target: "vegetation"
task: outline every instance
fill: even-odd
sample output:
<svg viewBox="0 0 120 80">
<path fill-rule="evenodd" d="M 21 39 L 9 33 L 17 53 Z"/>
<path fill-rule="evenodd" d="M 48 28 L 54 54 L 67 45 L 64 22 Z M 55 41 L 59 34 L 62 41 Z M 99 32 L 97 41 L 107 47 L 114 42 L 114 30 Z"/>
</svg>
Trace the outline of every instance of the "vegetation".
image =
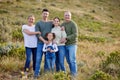
<svg viewBox="0 0 120 80">
<path fill-rule="evenodd" d="M 0 79 L 3 80 L 16 80 L 21 79 L 21 73 L 19 72 L 23 71 L 23 69 L 25 61 L 25 51 L 23 43 L 23 37 L 21 29 L 21 26 L 27 22 L 27 18 L 29 14 L 34 14 L 36 18 L 36 22 L 35 23 L 41 19 L 41 10 L 44 8 L 48 8 L 50 12 L 50 16 L 49 19 L 52 19 L 57 16 L 60 17 L 62 23 L 64 19 L 63 16 L 64 11 L 69 10 L 72 12 L 72 18 L 78 25 L 78 33 L 79 31 L 78 42 L 77 60 L 78 68 L 78 76 L 75 78 L 78 80 L 119 80 L 120 78 L 120 25 L 120 17 L 118 13 L 120 13 L 120 0 L 53 0 L 4 0 L 0 0 L 0 51 Z M 64 72 L 54 73 L 46 73 L 46 75 L 43 71 L 43 66 L 44 61 L 42 61 L 41 70 L 40 80 L 71 80 L 72 77 L 69 74 L 69 68 L 65 59 L 65 64 L 67 72 L 66 75 Z M 31 68 L 30 69 L 28 79 L 32 79 L 33 77 L 33 72 Z"/>
</svg>

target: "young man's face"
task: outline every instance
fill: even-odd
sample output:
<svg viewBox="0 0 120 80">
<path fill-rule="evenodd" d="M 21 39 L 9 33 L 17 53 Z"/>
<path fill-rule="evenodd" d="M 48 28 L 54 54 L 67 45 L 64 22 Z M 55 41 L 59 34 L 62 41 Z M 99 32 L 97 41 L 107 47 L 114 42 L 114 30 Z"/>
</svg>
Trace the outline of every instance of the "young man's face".
<svg viewBox="0 0 120 80">
<path fill-rule="evenodd" d="M 49 16 L 49 12 L 46 11 L 42 12 L 42 14 L 43 18 L 47 18 Z"/>
<path fill-rule="evenodd" d="M 71 13 L 69 12 L 65 12 L 64 14 L 64 18 L 66 21 L 70 21 L 71 19 Z"/>
</svg>

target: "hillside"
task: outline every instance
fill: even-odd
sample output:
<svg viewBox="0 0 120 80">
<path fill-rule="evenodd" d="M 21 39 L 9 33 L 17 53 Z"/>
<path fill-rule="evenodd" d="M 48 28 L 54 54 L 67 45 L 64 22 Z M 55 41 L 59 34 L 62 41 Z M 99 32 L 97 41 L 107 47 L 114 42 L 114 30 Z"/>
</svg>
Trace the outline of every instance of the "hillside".
<svg viewBox="0 0 120 80">
<path fill-rule="evenodd" d="M 79 33 L 78 40 L 78 51 L 77 55 L 78 69 L 78 75 L 77 80 L 89 80 L 90 77 L 94 74 L 96 70 L 101 70 L 101 69 L 100 65 L 104 62 L 103 61 L 107 59 L 107 56 L 112 53 L 118 52 L 119 55 L 120 51 L 120 14 L 119 16 L 120 10 L 120 0 L 0 0 L 0 54 L 1 54 L 5 53 L 6 55 L 9 51 L 10 54 L 5 60 L 6 56 L 2 55 L 2 57 L 0 57 L 1 62 L 0 63 L 0 79 L 3 80 L 11 80 L 20 78 L 20 71 L 22 70 L 25 59 L 21 57 L 25 57 L 25 55 L 20 56 L 22 55 L 15 54 L 15 50 L 12 52 L 9 50 L 4 49 L 5 45 L 10 45 L 14 44 L 15 45 L 22 46 L 22 50 L 18 50 L 18 53 L 22 51 L 24 47 L 23 46 L 23 37 L 21 31 L 21 26 L 26 23 L 27 19 L 27 15 L 34 14 L 36 18 L 36 22 L 40 20 L 41 18 L 41 10 L 44 8 L 48 8 L 50 12 L 50 16 L 49 19 L 53 19 L 54 17 L 59 16 L 62 21 L 61 22 L 62 24 L 64 11 L 68 10 L 72 12 L 72 17 L 74 21 L 78 24 Z M 51 80 L 53 79 L 53 75 L 43 75 L 40 77 L 44 80 L 49 80 L 49 77 Z M 115 71 L 115 73 L 113 77 L 113 80 L 119 80 L 120 78 L 119 72 Z M 9 56 L 13 54 L 17 55 L 17 59 L 15 63 L 14 61 L 16 56 Z M 120 69 L 120 68 L 113 67 L 116 68 L 114 69 L 119 71 Z M 18 64 L 19 62 L 19 67 L 14 65 Z M 69 72 L 69 69 L 66 70 Z M 11 61 L 11 65 L 9 64 Z M 15 67 L 13 70 L 13 66 Z M 112 74 L 108 72 L 110 75 Z M 93 79 L 91 80 L 95 80 L 97 79 Z M 120 63 L 119 65 L 116 66 L 120 66 Z M 20 59 L 18 57 L 19 55 Z M 120 61 L 118 58 L 119 62 L 120 62 Z M 6 50 L 7 52 L 4 51 Z M 24 50 L 23 53 L 24 55 Z M 68 68 L 67 64 L 66 65 Z M 105 73 L 104 69 L 103 70 Z M 31 73 L 30 76 L 31 78 Z"/>
</svg>

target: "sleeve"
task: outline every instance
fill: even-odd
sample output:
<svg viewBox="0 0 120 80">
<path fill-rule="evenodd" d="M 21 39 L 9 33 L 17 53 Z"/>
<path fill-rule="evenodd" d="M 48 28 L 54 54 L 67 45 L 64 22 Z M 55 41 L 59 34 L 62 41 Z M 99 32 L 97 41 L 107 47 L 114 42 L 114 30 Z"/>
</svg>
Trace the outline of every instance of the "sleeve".
<svg viewBox="0 0 120 80">
<path fill-rule="evenodd" d="M 75 39 L 78 35 L 78 33 L 77 24 L 75 23 L 73 23 L 71 28 L 72 32 L 71 31 L 72 34 L 68 36 L 67 37 L 68 41 L 69 40 Z"/>
<path fill-rule="evenodd" d="M 57 52 L 58 50 L 58 48 L 56 44 L 54 44 L 54 51 Z"/>
<path fill-rule="evenodd" d="M 47 48 L 45 47 L 47 47 L 45 43 L 43 46 L 43 52 L 47 52 Z"/>
<path fill-rule="evenodd" d="M 66 38 L 67 36 L 66 32 L 65 31 L 61 31 L 61 34 L 62 38 Z"/>
<path fill-rule="evenodd" d="M 59 42 L 59 40 L 58 42 L 55 38 L 54 41 L 57 45 Z M 51 33 L 52 32 L 53 33 L 55 33 L 52 27 Z M 55 34 L 55 35 L 56 35 L 57 34 Z"/>
<path fill-rule="evenodd" d="M 36 23 L 35 28 L 36 33 L 38 31 L 42 32 L 41 31 L 39 23 L 40 22 Z M 39 38 L 41 35 L 42 34 L 37 34 L 35 35 Z"/>
<path fill-rule="evenodd" d="M 22 27 L 22 33 L 25 28 L 26 30 L 26 28 L 24 24 Z"/>
</svg>

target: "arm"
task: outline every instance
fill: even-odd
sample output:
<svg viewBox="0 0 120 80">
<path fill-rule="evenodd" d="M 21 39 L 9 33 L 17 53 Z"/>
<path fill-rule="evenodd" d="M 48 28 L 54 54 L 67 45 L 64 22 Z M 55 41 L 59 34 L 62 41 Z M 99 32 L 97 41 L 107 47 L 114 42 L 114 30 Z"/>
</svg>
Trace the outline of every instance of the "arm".
<svg viewBox="0 0 120 80">
<path fill-rule="evenodd" d="M 35 32 L 32 32 L 26 29 L 24 29 L 23 32 L 29 35 L 41 34 L 40 33 L 39 31 Z"/>
<path fill-rule="evenodd" d="M 73 22 L 71 32 L 72 34 L 67 36 L 67 38 L 65 39 L 70 40 L 74 39 L 78 36 L 78 32 L 77 25 L 78 24 L 74 23 Z"/>
<path fill-rule="evenodd" d="M 56 44 L 53 45 L 54 49 L 55 50 L 50 50 L 50 52 L 57 52 L 58 50 L 58 48 Z"/>
<path fill-rule="evenodd" d="M 43 52 L 47 52 L 46 44 L 44 44 L 43 47 Z"/>
<path fill-rule="evenodd" d="M 38 34 L 36 35 L 43 43 L 47 43 L 47 41 L 40 35 L 42 34 Z M 41 32 L 39 21 L 35 26 L 35 30 L 36 32 L 39 31 Z"/>
<path fill-rule="evenodd" d="M 67 35 L 65 31 L 61 31 L 61 35 L 62 37 L 60 41 L 61 43 L 65 43 L 66 41 L 66 39 Z"/>
</svg>

